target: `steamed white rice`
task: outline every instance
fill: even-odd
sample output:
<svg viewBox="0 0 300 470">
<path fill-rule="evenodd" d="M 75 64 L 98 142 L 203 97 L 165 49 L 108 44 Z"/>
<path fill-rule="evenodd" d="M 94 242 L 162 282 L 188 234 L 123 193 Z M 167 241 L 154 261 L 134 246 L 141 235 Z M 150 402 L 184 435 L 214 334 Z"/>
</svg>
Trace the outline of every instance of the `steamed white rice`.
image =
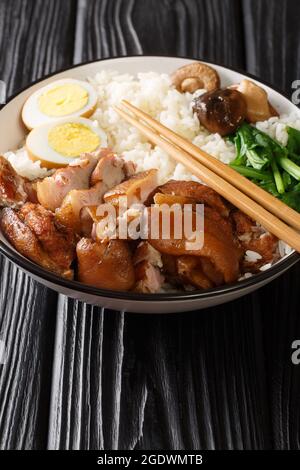
<svg viewBox="0 0 300 470">
<path fill-rule="evenodd" d="M 138 74 L 137 77 L 127 74 L 120 74 L 115 71 L 102 71 L 89 80 L 97 90 L 99 99 L 97 109 L 92 117 L 107 134 L 108 138 L 108 144 L 118 153 L 122 153 L 126 159 L 134 161 L 137 165 L 139 171 L 155 168 L 159 169 L 160 182 L 164 182 L 171 178 L 179 179 L 196 180 L 181 164 L 177 164 L 162 150 L 158 146 L 153 147 L 141 134 L 138 130 L 128 124 L 114 111 L 112 107 L 119 104 L 122 99 L 126 99 L 149 114 L 160 122 L 181 135 L 223 162 L 229 164 L 235 157 L 235 149 L 233 144 L 217 134 L 211 134 L 199 124 L 197 117 L 192 113 L 192 102 L 195 96 L 202 94 L 206 90 L 198 90 L 195 94 L 185 93 L 179 93 L 171 84 L 170 77 L 166 74 L 160 74 L 152 72 Z M 300 130 L 300 120 L 298 114 L 273 117 L 266 121 L 255 124 L 258 128 L 285 145 L 288 139 L 286 128 L 287 124 Z M 39 162 L 32 162 L 28 157 L 26 149 L 22 148 L 16 152 L 8 151 L 5 155 L 18 173 L 31 179 L 46 176 L 47 170 L 41 167 Z"/>
<path fill-rule="evenodd" d="M 116 153 L 121 154 L 127 159 L 136 162 L 138 171 L 154 168 L 159 169 L 159 183 L 163 183 L 170 179 L 185 180 L 198 180 L 192 175 L 180 164 L 175 163 L 166 153 L 157 146 L 153 147 L 141 134 L 138 130 L 128 124 L 113 110 L 113 106 L 119 104 L 122 99 L 126 99 L 165 125 L 226 164 L 230 163 L 235 157 L 235 149 L 233 144 L 218 134 L 211 134 L 199 124 L 197 117 L 192 113 L 192 100 L 206 90 L 199 90 L 195 94 L 186 93 L 179 93 L 171 84 L 170 77 L 166 74 L 160 74 L 152 72 L 140 73 L 136 76 L 125 74 L 120 74 L 115 71 L 101 71 L 93 78 L 89 78 L 90 83 L 94 86 L 98 94 L 98 107 L 92 117 L 107 134 L 108 144 Z M 300 120 L 298 114 L 291 114 L 273 118 L 256 124 L 257 128 L 265 132 L 286 146 L 288 136 L 286 130 L 287 124 L 300 130 Z M 5 156 L 19 174 L 30 179 L 41 178 L 45 177 L 49 172 L 41 167 L 39 162 L 32 162 L 29 158 L 25 149 L 21 149 L 15 152 L 7 152 Z M 278 246 L 279 256 L 285 256 L 292 251 L 287 245 L 280 241 Z M 247 254 L 248 259 L 257 259 L 258 254 L 253 252 Z M 266 270 L 270 266 L 264 265 L 260 270 Z"/>
</svg>

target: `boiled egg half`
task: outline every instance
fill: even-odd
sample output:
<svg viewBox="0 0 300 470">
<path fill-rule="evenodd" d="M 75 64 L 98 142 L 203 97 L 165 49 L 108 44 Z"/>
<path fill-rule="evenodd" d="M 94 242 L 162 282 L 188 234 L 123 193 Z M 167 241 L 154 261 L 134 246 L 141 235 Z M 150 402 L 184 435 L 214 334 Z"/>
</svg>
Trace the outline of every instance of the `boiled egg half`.
<svg viewBox="0 0 300 470">
<path fill-rule="evenodd" d="M 100 128 L 96 122 L 85 118 L 78 117 L 61 119 L 34 128 L 28 135 L 26 141 L 26 148 L 29 156 L 32 160 L 41 162 L 41 166 L 49 169 L 62 167 L 68 165 L 82 154 L 88 152 L 93 152 L 102 147 L 107 147 L 107 138 L 105 132 Z"/>
<path fill-rule="evenodd" d="M 71 117 L 88 117 L 92 115 L 95 110 L 97 102 L 97 95 L 95 90 L 92 85 L 85 81 L 73 79 L 62 79 L 53 82 L 35 92 L 28 98 L 23 107 L 22 114 L 22 119 L 26 127 L 30 130 L 40 125 L 52 122 L 60 118 Z"/>
</svg>

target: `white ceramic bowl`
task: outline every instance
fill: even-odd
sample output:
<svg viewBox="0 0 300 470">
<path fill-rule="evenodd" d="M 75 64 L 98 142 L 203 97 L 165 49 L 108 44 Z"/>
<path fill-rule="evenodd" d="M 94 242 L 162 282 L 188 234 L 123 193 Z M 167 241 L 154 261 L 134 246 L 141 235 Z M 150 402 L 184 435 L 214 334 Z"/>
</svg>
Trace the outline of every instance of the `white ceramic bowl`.
<svg viewBox="0 0 300 470">
<path fill-rule="evenodd" d="M 41 283 L 61 293 L 86 302 L 117 310 L 146 313 L 168 313 L 200 309 L 224 303 L 254 291 L 277 277 L 299 260 L 297 253 L 292 253 L 275 264 L 269 269 L 240 282 L 204 291 L 199 291 L 171 294 L 147 294 L 123 293 L 98 289 L 75 281 L 67 281 L 47 271 L 19 254 L 0 233 L 0 251 L 24 271 Z M 94 75 L 101 70 L 113 69 L 121 73 L 128 73 L 135 74 L 139 72 L 155 71 L 161 73 L 169 73 L 181 66 L 190 63 L 190 59 L 170 57 L 143 56 L 102 60 L 80 65 L 50 76 L 33 84 L 10 99 L 0 112 L 0 153 L 17 148 L 24 137 L 25 131 L 20 118 L 23 105 L 28 96 L 38 89 L 55 80 L 67 77 L 81 79 Z M 266 89 L 272 102 L 280 113 L 299 112 L 298 108 L 279 92 L 251 77 Z M 223 87 L 241 81 L 247 75 L 215 64 L 210 64 L 217 70 L 220 75 Z"/>
</svg>

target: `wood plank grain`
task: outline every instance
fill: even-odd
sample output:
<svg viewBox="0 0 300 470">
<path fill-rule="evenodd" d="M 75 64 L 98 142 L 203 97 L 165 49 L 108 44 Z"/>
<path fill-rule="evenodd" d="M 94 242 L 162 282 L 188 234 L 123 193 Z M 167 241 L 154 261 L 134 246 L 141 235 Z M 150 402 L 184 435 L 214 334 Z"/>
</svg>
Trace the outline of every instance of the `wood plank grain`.
<svg viewBox="0 0 300 470">
<path fill-rule="evenodd" d="M 1 257 L 0 260 L 1 278 L 0 290 L 1 306 L 0 323 L 1 339 L 4 343 L 6 351 L 5 364 L 1 366 L 0 375 L 0 449 L 32 449 L 45 447 L 47 434 L 52 364 L 53 344 L 55 325 L 56 295 L 51 291 L 40 286 Z"/>
<path fill-rule="evenodd" d="M 65 448 L 145 449 L 258 448 L 270 448 L 269 412 L 265 390 L 265 372 L 262 358 L 261 322 L 257 310 L 258 296 L 254 295 L 230 304 L 210 310 L 171 316 L 132 315 L 92 308 L 62 297 L 58 311 L 51 413 L 48 447 L 52 449 Z M 241 33 L 242 19 L 239 2 L 227 1 L 166 1 L 91 1 L 79 0 L 76 25 L 74 60 L 77 62 L 110 56 L 141 53 L 189 55 L 224 62 L 230 65 L 244 66 Z"/>
<path fill-rule="evenodd" d="M 263 337 L 266 362 L 268 394 L 270 401 L 272 432 L 272 439 L 274 447 L 278 449 L 300 449 L 300 407 L 299 403 L 300 389 L 300 366 L 294 365 L 290 359 L 293 351 L 291 347 L 294 340 L 300 340 L 300 333 L 299 304 L 300 300 L 299 287 L 300 266 L 299 264 L 264 289 L 260 296 L 260 302 L 263 319 Z"/>
<path fill-rule="evenodd" d="M 89 442 L 93 448 L 103 448 L 103 436 L 101 411 L 102 403 L 102 379 L 103 319 L 103 312 L 99 311 L 95 315 L 92 307 L 77 302 L 73 302 L 61 295 L 58 307 L 55 354 L 54 359 L 54 372 L 53 376 L 48 448 L 52 449 L 59 448 L 80 448 L 83 442 Z M 95 420 L 94 415 L 96 409 L 100 419 Z M 69 335 L 64 335 L 67 330 Z"/>
<path fill-rule="evenodd" d="M 290 362 L 291 341 L 300 337 L 300 326 L 297 312 L 299 301 L 297 282 L 299 275 L 299 266 L 254 295 L 214 309 L 173 316 L 135 316 L 98 309 L 61 297 L 55 318 L 56 295 L 38 285 L 0 257 L 0 339 L 6 343 L 7 361 L 0 369 L 0 448 L 41 448 L 46 446 L 49 407 L 50 411 L 48 448 L 193 449 L 212 448 L 300 448 L 299 372 Z M 5 79 L 10 93 L 34 78 L 71 62 L 111 56 L 142 53 L 190 55 L 245 67 L 289 91 L 290 82 L 298 72 L 298 31 L 290 26 L 298 6 L 292 1 L 243 1 L 245 33 L 243 40 L 241 10 L 239 1 L 155 0 L 136 1 L 106 0 L 50 1 L 46 10 L 43 1 L 0 1 L 0 79 Z M 50 388 L 53 349 L 54 364 L 50 406 Z M 53 347 L 55 322 L 56 338 Z"/>
<path fill-rule="evenodd" d="M 300 34 L 295 19 L 300 17 L 300 3 L 293 0 L 243 0 L 243 11 L 246 43 L 246 64 L 248 71 L 255 74 L 268 81 L 275 86 L 282 88 L 290 97 L 293 91 L 291 87 L 292 82 L 300 77 Z"/>
<path fill-rule="evenodd" d="M 68 0 L 62 4 L 57 0 L 51 1 L 46 8 L 44 0 L 29 1 L 17 0 L 9 1 L 5 0 L 0 3 L 0 40 L 1 48 L 0 63 L 1 79 L 7 83 L 8 96 L 21 87 L 26 86 L 32 81 L 46 74 L 71 64 L 73 53 L 73 38 L 75 23 L 74 19 L 75 5 L 75 0 Z"/>
<path fill-rule="evenodd" d="M 280 449 L 300 449 L 300 408 L 299 404 L 300 388 L 300 369 L 293 365 L 291 359 L 291 345 L 294 340 L 300 338 L 299 304 L 300 300 L 298 281 L 300 274 L 300 266 L 296 265 L 287 273 L 262 290 L 259 295 L 263 324 L 263 338 L 266 362 L 268 393 L 270 404 L 272 428 L 272 441 L 275 448 Z M 248 70 L 285 91 L 290 97 L 293 90 L 290 86 L 294 80 L 299 79 L 300 73 L 299 59 L 300 55 L 300 32 L 295 19 L 300 15 L 300 3 L 292 0 L 281 1 L 267 0 L 252 1 L 243 0 L 243 10 L 246 40 L 246 60 Z"/>
<path fill-rule="evenodd" d="M 156 323 L 149 319 L 145 329 L 150 337 L 147 342 L 143 337 L 141 343 L 149 347 L 147 369 L 150 375 L 148 390 L 149 396 L 152 392 L 156 400 L 157 414 L 165 441 L 165 447 L 171 444 L 172 448 L 197 449 L 233 448 L 238 449 L 268 447 L 268 414 L 266 398 L 264 394 L 263 367 L 260 363 L 261 344 L 259 336 L 261 322 L 252 314 L 256 296 L 251 296 L 247 304 L 245 299 L 220 307 L 204 311 L 181 315 L 170 319 L 162 316 Z M 145 419 L 142 446 L 149 440 L 148 431 L 151 422 Z M 172 434 L 167 440 L 168 433 Z"/>
<path fill-rule="evenodd" d="M 79 0 L 75 41 L 76 46 L 74 56 L 76 62 L 123 55 L 138 54 L 178 55 L 195 57 L 224 62 L 228 65 L 244 65 L 243 41 L 240 2 L 235 0 L 162 0 L 158 2 L 154 0 L 144 0 L 140 2 L 136 0 L 99 0 Z"/>
<path fill-rule="evenodd" d="M 1 256 L 0 261 L 0 337 L 6 346 L 6 361 L 0 370 L 0 449 L 26 449 L 45 448 L 47 442 L 53 346 L 54 341 L 56 304 L 57 298 L 55 293 L 41 286 L 19 271 Z M 10 94 L 35 79 L 61 66 L 70 64 L 73 56 L 72 33 L 74 26 L 72 19 L 72 8 L 74 2 L 53 0 L 46 5 L 43 1 L 18 0 L 0 1 L 0 78 L 7 83 L 7 89 Z"/>
</svg>

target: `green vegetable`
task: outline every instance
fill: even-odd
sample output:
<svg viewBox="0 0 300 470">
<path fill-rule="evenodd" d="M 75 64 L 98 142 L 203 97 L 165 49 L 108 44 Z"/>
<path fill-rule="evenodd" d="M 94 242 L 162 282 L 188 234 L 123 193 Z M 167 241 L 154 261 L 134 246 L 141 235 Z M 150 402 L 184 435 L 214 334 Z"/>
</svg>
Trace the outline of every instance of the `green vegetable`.
<svg viewBox="0 0 300 470">
<path fill-rule="evenodd" d="M 287 126 L 288 138 L 287 146 L 285 147 L 265 133 L 246 123 L 243 123 L 233 136 L 230 136 L 230 141 L 234 143 L 236 148 L 236 159 L 229 165 L 234 169 L 291 207 L 300 212 L 300 175 L 300 166 L 296 164 L 300 161 L 300 131 Z"/>
<path fill-rule="evenodd" d="M 300 161 L 300 131 L 297 130 L 291 127 L 287 126 L 288 139 L 287 148 L 289 155 L 291 159 L 295 159 L 296 161 Z"/>
<path fill-rule="evenodd" d="M 257 180 L 265 181 L 269 181 L 273 182 L 273 178 L 271 174 L 266 171 L 257 170 L 252 168 L 252 167 L 233 165 L 235 164 L 231 163 L 231 167 L 238 172 L 244 176 Z"/>
<path fill-rule="evenodd" d="M 265 148 L 258 143 L 256 139 L 256 135 L 253 131 L 254 128 L 244 123 L 238 130 L 236 136 L 234 140 L 237 152 L 237 158 L 231 163 L 238 166 L 246 163 L 256 169 L 260 170 L 269 162 L 269 158 L 268 151 L 265 151 Z"/>
<path fill-rule="evenodd" d="M 285 190 L 288 190 L 292 185 L 293 187 L 294 183 L 292 177 L 285 171 L 283 171 L 282 176 L 283 183 L 285 188 Z"/>
<path fill-rule="evenodd" d="M 283 169 L 297 180 L 300 180 L 300 167 L 297 165 L 291 160 L 283 156 L 279 156 L 281 157 L 278 157 L 278 162 L 279 164 Z"/>
<path fill-rule="evenodd" d="M 277 190 L 276 185 L 274 181 L 274 180 L 272 181 L 267 181 L 261 182 L 260 181 L 259 186 L 270 193 L 274 196 L 278 198 L 280 198 L 280 195 Z"/>
<path fill-rule="evenodd" d="M 290 191 L 289 191 L 282 195 L 281 200 L 296 211 L 300 212 L 300 184 L 294 186 L 294 188 Z"/>
<path fill-rule="evenodd" d="M 279 194 L 283 194 L 285 191 L 284 183 L 276 162 L 274 158 L 271 162 L 271 166 L 273 173 L 274 178 L 277 190 Z"/>
</svg>

